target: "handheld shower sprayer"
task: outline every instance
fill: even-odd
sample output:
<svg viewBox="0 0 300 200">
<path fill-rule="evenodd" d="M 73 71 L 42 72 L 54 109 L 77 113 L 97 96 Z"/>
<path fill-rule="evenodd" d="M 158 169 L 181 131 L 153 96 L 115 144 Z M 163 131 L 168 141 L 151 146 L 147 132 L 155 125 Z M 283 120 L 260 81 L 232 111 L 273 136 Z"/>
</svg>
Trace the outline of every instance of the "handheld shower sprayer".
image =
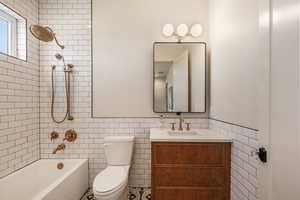
<svg viewBox="0 0 300 200">
<path fill-rule="evenodd" d="M 70 88 L 70 73 L 72 72 L 72 68 L 75 66 L 72 64 L 66 64 L 65 61 L 64 56 L 60 55 L 62 54 L 57 53 L 55 56 L 56 59 L 63 62 L 64 70 L 65 87 L 66 105 L 66 112 L 64 118 L 61 120 L 56 120 L 54 114 L 55 95 L 54 78 L 54 72 L 56 68 L 56 67 L 54 64 L 52 67 L 52 93 L 51 110 L 51 114 L 52 120 L 56 123 L 61 123 L 65 121 L 66 119 L 70 120 L 74 120 L 74 118 L 71 114 L 71 102 L 70 97 L 71 99 Z"/>
</svg>

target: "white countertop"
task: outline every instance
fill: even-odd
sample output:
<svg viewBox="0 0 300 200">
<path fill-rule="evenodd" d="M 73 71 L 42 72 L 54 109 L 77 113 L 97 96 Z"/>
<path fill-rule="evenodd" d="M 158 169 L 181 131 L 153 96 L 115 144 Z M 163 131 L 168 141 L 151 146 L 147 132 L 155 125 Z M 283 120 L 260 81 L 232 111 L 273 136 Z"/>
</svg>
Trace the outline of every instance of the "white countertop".
<svg viewBox="0 0 300 200">
<path fill-rule="evenodd" d="M 182 133 L 181 134 L 171 135 L 169 133 L 170 129 L 164 129 L 154 128 L 150 130 L 150 141 L 153 142 L 224 142 L 222 143 L 228 142 L 232 142 L 232 138 L 223 135 L 215 131 L 208 129 L 194 129 L 190 130 L 197 133 L 194 134 Z"/>
</svg>

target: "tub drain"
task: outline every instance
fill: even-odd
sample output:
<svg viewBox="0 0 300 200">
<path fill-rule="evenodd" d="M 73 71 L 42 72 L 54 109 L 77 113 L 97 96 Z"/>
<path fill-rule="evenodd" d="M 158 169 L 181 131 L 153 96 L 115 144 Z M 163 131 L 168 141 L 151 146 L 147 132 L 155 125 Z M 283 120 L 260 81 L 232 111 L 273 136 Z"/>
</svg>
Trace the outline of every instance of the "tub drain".
<svg viewBox="0 0 300 200">
<path fill-rule="evenodd" d="M 62 163 L 58 163 L 57 166 L 58 169 L 62 169 L 64 166 L 64 164 Z"/>
</svg>

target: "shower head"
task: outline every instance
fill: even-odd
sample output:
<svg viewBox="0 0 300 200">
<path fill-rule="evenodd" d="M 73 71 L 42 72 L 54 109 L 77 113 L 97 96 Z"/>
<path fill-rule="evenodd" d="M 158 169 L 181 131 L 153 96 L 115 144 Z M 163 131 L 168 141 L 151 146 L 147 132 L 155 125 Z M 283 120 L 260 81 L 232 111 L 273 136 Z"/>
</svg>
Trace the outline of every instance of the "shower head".
<svg viewBox="0 0 300 200">
<path fill-rule="evenodd" d="M 58 42 L 54 32 L 53 31 L 50 27 L 45 27 L 38 25 L 31 25 L 30 27 L 30 31 L 32 35 L 36 38 L 41 41 L 47 42 L 51 42 L 51 41 L 55 40 L 56 44 L 62 49 L 65 47 Z"/>
</svg>

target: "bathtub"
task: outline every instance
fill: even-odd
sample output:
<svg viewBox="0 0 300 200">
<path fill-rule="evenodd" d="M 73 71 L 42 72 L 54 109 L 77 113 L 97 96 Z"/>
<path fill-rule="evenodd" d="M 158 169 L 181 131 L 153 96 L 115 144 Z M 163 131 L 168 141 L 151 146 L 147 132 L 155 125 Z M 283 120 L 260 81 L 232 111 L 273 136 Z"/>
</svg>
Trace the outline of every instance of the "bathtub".
<svg viewBox="0 0 300 200">
<path fill-rule="evenodd" d="M 88 161 L 85 159 L 43 159 L 37 161 L 30 165 L 12 174 L 5 177 L 0 180 L 0 199 L 3 200 L 80 200 L 80 199 L 88 189 Z M 59 170 L 56 165 L 61 162 L 64 164 L 64 168 Z"/>
</svg>

